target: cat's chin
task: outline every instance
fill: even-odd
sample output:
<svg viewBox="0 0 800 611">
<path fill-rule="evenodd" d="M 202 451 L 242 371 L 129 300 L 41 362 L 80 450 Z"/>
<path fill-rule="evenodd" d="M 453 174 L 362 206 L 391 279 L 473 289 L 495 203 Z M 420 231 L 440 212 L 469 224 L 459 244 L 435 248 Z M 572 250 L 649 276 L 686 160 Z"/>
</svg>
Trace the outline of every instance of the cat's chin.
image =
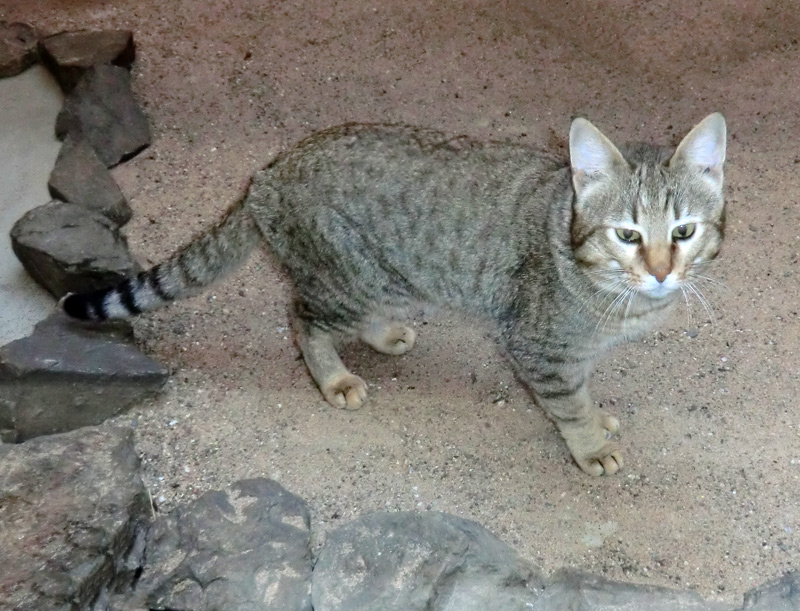
<svg viewBox="0 0 800 611">
<path fill-rule="evenodd" d="M 641 290 L 641 293 L 654 300 L 662 300 L 673 296 L 678 292 L 679 288 L 676 286 L 667 286 L 664 284 L 658 284 L 658 285 Z"/>
</svg>

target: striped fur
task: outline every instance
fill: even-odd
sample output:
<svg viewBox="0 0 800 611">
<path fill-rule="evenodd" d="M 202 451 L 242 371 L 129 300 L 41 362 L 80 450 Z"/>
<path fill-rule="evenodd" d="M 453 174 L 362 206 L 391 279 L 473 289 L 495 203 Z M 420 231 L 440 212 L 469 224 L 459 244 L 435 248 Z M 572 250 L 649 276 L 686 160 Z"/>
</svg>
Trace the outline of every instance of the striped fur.
<svg viewBox="0 0 800 611">
<path fill-rule="evenodd" d="M 707 264 L 718 254 L 724 231 L 723 166 L 725 155 L 725 121 L 716 113 L 698 124 L 674 151 L 649 144 L 618 148 L 586 120 L 576 118 L 570 131 L 570 164 L 532 147 L 496 142 L 483 143 L 407 126 L 346 125 L 314 134 L 258 171 L 244 199 L 216 226 L 156 267 L 111 289 L 64 298 L 63 309 L 75 318 L 104 319 L 138 314 L 204 288 L 240 263 L 261 238 L 291 278 L 295 287 L 294 330 L 310 373 L 327 400 L 337 407 L 358 408 L 366 395 L 366 383 L 346 369 L 334 347 L 335 335 L 355 335 L 382 353 L 400 354 L 412 348 L 416 334 L 394 316 L 421 301 L 464 311 L 494 323 L 497 340 L 520 378 L 557 425 L 578 465 L 589 474 L 614 473 L 623 465 L 619 449 L 609 437 L 618 427 L 616 419 L 595 408 L 586 388 L 596 360 L 614 344 L 642 335 L 664 317 L 667 307 L 681 296 L 697 292 Z"/>
<path fill-rule="evenodd" d="M 62 299 L 61 306 L 70 317 L 87 320 L 103 320 L 115 318 L 124 318 L 157 308 L 169 302 L 198 292 L 207 287 L 240 264 L 260 241 L 261 235 L 250 213 L 241 201 L 236 203 L 216 225 L 168 259 L 135 277 L 127 279 L 114 287 L 83 294 L 70 294 Z"/>
</svg>

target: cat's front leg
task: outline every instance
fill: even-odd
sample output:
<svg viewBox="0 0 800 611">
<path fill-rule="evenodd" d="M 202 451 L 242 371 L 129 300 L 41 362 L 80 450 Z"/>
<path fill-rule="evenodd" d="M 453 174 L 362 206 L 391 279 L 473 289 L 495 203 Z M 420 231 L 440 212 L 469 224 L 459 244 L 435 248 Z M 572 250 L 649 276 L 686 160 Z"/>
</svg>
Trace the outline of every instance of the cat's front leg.
<svg viewBox="0 0 800 611">
<path fill-rule="evenodd" d="M 556 424 L 578 466 L 585 472 L 594 476 L 615 474 L 624 464 L 618 444 L 610 439 L 619 428 L 619 421 L 614 417 L 594 406 L 585 383 L 576 390 L 565 388 L 560 391 L 550 388 L 537 391 L 535 383 L 530 385 L 535 396 L 548 415 Z"/>
</svg>

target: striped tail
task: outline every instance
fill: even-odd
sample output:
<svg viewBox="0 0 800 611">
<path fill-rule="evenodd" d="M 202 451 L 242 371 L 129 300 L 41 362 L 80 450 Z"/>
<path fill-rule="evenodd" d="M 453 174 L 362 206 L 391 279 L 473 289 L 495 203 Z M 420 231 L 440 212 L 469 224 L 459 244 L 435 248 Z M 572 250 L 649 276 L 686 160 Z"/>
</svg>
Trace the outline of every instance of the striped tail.
<svg viewBox="0 0 800 611">
<path fill-rule="evenodd" d="M 157 308 L 176 299 L 195 294 L 234 269 L 244 261 L 260 240 L 261 234 L 242 199 L 212 228 L 199 236 L 168 259 L 135 277 L 127 279 L 116 286 L 87 293 L 66 295 L 59 304 L 68 315 L 74 318 L 86 320 L 103 320 L 111 318 L 124 318 Z"/>
</svg>

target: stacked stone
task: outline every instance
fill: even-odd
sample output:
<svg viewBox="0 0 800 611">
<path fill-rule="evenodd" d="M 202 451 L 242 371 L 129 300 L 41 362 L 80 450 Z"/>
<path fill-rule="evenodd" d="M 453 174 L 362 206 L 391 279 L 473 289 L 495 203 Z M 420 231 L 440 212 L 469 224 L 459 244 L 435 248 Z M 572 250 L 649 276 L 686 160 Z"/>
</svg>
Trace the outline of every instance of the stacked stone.
<svg viewBox="0 0 800 611">
<path fill-rule="evenodd" d="M 36 30 L 28 24 L 0 22 L 0 76 L 13 76 L 40 60 L 52 73 L 67 96 L 55 126 L 56 135 L 64 142 L 49 180 L 49 190 L 54 200 L 24 214 L 11 229 L 12 248 L 29 274 L 57 299 L 66 293 L 87 291 L 109 286 L 140 271 L 120 230 L 133 213 L 108 169 L 134 155 L 150 143 L 150 125 L 132 93 L 129 71 L 136 55 L 131 31 L 88 31 L 64 32 L 39 39 Z M 124 410 L 144 395 L 159 390 L 167 380 L 167 369 L 139 352 L 134 345 L 129 324 L 116 325 L 115 330 L 81 327 L 56 314 L 36 327 L 33 335 L 0 347 L 0 440 L 15 443 L 40 435 L 51 434 L 100 423 Z"/>
</svg>

